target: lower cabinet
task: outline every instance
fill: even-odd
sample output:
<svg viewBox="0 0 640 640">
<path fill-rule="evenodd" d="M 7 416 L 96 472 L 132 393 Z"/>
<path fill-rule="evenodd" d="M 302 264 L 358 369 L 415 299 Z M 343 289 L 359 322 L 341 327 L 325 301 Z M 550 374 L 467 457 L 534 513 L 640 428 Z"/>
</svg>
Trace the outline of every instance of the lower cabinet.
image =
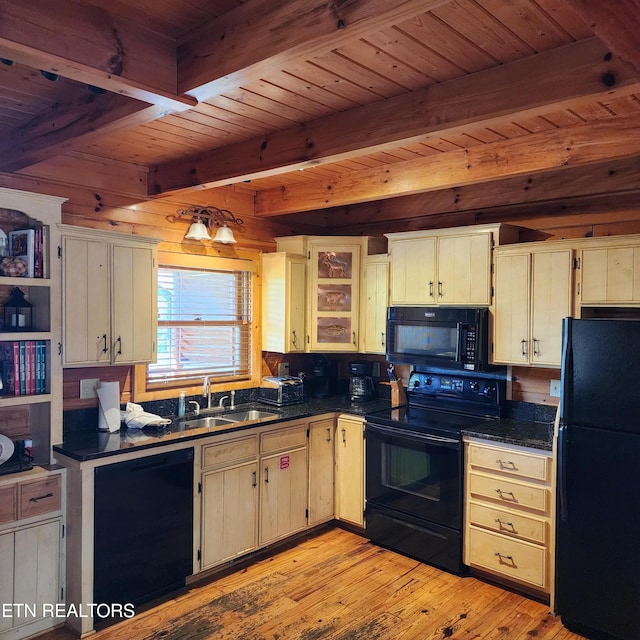
<svg viewBox="0 0 640 640">
<path fill-rule="evenodd" d="M 258 488 L 258 442 L 257 435 L 202 446 L 202 467 L 201 568 L 205 569 L 249 552 L 257 547 Z"/>
<path fill-rule="evenodd" d="M 2 514 L 0 532 L 0 600 L 3 605 L 3 614 L 0 618 L 0 637 L 15 639 L 26 637 L 60 623 L 62 619 L 56 616 L 56 606 L 64 601 L 62 590 L 62 545 L 63 525 L 61 503 L 61 474 L 54 474 L 46 477 L 3 485 L 0 489 L 0 510 Z"/>
<path fill-rule="evenodd" d="M 466 442 L 466 480 L 465 549 L 465 563 L 526 589 L 549 595 L 551 588 L 552 544 L 551 514 L 553 494 L 551 486 L 552 459 L 551 453 L 522 447 L 496 446 L 482 442 Z"/>
<path fill-rule="evenodd" d="M 364 419 L 352 416 L 340 415 L 337 421 L 335 449 L 335 518 L 354 524 L 360 527 L 364 527 L 364 511 L 365 503 L 364 480 L 365 476 L 364 449 Z"/>
<path fill-rule="evenodd" d="M 335 418 L 331 417 L 310 421 L 309 426 L 309 494 L 309 527 L 334 519 L 334 498 Z"/>
<path fill-rule="evenodd" d="M 308 473 L 307 468 L 307 422 L 261 434 L 260 447 L 260 495 L 259 544 L 264 545 L 307 528 Z"/>
</svg>

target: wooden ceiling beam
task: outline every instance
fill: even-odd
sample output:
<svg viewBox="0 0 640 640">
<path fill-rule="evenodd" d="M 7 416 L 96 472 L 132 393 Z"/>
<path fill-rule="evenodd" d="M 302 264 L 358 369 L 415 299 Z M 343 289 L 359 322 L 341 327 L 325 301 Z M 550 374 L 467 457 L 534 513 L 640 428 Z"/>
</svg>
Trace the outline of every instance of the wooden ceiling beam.
<svg viewBox="0 0 640 640">
<path fill-rule="evenodd" d="M 176 43 L 142 27 L 115 16 L 94 5 L 66 0 L 28 0 L 0 0 L 0 50 L 2 57 L 67 78 L 176 111 L 187 109 L 198 102 L 192 97 L 177 95 Z"/>
<path fill-rule="evenodd" d="M 470 125 L 489 127 L 519 117 L 529 117 L 599 99 L 606 100 L 615 96 L 640 91 L 640 78 L 630 65 L 611 55 L 606 47 L 594 38 L 478 73 L 323 118 L 303 125 L 206 152 L 197 156 L 157 166 L 150 173 L 149 195 L 154 195 L 181 190 L 207 188 L 279 174 L 314 165 L 327 163 L 423 141 L 427 136 L 446 136 L 464 132 Z"/>
<path fill-rule="evenodd" d="M 58 102 L 45 112 L 40 113 L 19 128 L 13 130 L 0 141 L 0 171 L 9 172 L 16 171 L 51 158 L 69 149 L 78 144 L 87 142 L 91 137 L 102 136 L 111 132 L 128 128 L 154 120 L 166 114 L 166 107 L 159 105 L 151 105 L 112 93 L 100 94 L 92 93 L 84 89 L 71 96 L 64 102 Z"/>
<path fill-rule="evenodd" d="M 579 14 L 582 19 L 607 46 L 620 57 L 630 62 L 636 70 L 640 71 L 640 3 L 636 0 L 617 0 L 613 2 L 608 2 L 601 0 L 568 0 L 568 4 Z"/>
<path fill-rule="evenodd" d="M 401 22 L 445 4 L 448 0 L 369 0 L 363 3 L 350 0 L 290 0 L 278 3 L 271 0 L 253 0 L 239 5 L 201 28 L 198 33 L 178 48 L 178 92 L 193 96 L 202 101 L 261 78 L 285 67 L 292 62 L 310 58 L 319 53 L 325 53 L 345 42 L 345 38 L 358 38 L 368 32 Z"/>
<path fill-rule="evenodd" d="M 525 175 L 533 175 L 568 167 L 584 166 L 609 160 L 636 157 L 640 148 L 640 128 L 637 117 L 625 117 L 578 125 L 470 148 L 377 168 L 347 173 L 333 179 L 266 190 L 256 194 L 256 215 L 267 216 L 319 209 L 449 188 Z"/>
</svg>

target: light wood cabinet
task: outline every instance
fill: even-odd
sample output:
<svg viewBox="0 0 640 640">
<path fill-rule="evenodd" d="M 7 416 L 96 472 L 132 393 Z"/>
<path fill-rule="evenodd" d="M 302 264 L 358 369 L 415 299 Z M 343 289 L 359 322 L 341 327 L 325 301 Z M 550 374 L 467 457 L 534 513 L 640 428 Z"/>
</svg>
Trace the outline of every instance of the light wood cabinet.
<svg viewBox="0 0 640 640">
<path fill-rule="evenodd" d="M 339 415 L 337 422 L 335 445 L 336 474 L 335 515 L 337 519 L 346 521 L 361 527 L 364 526 L 365 495 L 364 490 L 365 464 L 364 419 L 353 416 Z"/>
<path fill-rule="evenodd" d="M 330 521 L 334 516 L 334 500 L 335 418 L 331 417 L 309 421 L 309 522 L 309 526 L 313 526 L 322 522 Z"/>
<path fill-rule="evenodd" d="M 296 424 L 260 435 L 260 464 L 259 544 L 264 545 L 307 528 L 308 473 L 307 460 L 307 422 Z"/>
<path fill-rule="evenodd" d="M 551 589 L 552 536 L 552 457 L 550 452 L 508 445 L 497 446 L 487 442 L 473 441 L 465 443 L 467 465 L 465 477 L 466 497 L 464 551 L 466 564 L 531 590 L 549 594 Z"/>
<path fill-rule="evenodd" d="M 599 240 L 594 247 L 582 248 L 580 257 L 581 269 L 580 300 L 582 305 L 598 305 L 603 304 L 627 306 L 640 304 L 640 239 L 618 239 Z"/>
<path fill-rule="evenodd" d="M 205 569 L 252 551 L 257 545 L 258 501 L 258 439 L 257 434 L 245 437 L 226 440 L 206 445 L 202 449 L 202 470 L 201 543 L 201 568 Z"/>
<path fill-rule="evenodd" d="M 362 288 L 362 301 L 360 331 L 361 340 L 360 351 L 364 353 L 373 353 L 384 354 L 386 347 L 386 323 L 389 294 L 389 264 L 387 254 L 364 257 Z"/>
<path fill-rule="evenodd" d="M 391 272 L 390 295 L 391 305 L 438 305 L 489 306 L 492 298 L 491 279 L 492 251 L 495 245 L 518 241 L 518 229 L 506 225 L 479 225 L 472 227 L 464 227 L 431 231 L 388 233 Z"/>
<path fill-rule="evenodd" d="M 157 303 L 157 240 L 61 225 L 62 234 L 63 292 L 63 363 L 66 367 L 144 363 L 155 361 L 156 355 Z"/>
<path fill-rule="evenodd" d="M 48 474 L 42 470 L 34 469 L 13 477 L 8 475 L 0 479 L 0 511 L 3 515 L 3 521 L 0 527 L 0 601 L 6 604 L 15 603 L 21 606 L 11 610 L 10 615 L 0 616 L 0 638 L 23 638 L 45 630 L 58 623 L 51 609 L 63 600 L 63 564 L 64 554 L 62 543 L 63 512 L 62 507 L 62 476 L 60 472 Z"/>
<path fill-rule="evenodd" d="M 280 353 L 305 352 L 306 278 L 306 257 L 299 255 L 294 255 L 283 252 L 261 254 L 262 266 L 262 350 Z"/>
<path fill-rule="evenodd" d="M 555 248 L 551 242 L 538 247 L 514 245 L 495 249 L 495 288 L 493 330 L 493 359 L 494 363 L 509 364 L 553 366 L 560 366 L 562 341 L 562 319 L 572 314 L 573 252 L 570 248 Z"/>
</svg>

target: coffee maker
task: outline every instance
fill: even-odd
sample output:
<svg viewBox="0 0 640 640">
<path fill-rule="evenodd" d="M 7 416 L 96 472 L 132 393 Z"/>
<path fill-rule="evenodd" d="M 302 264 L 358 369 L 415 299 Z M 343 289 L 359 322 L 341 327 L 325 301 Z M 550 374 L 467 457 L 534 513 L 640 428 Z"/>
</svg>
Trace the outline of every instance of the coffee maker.
<svg viewBox="0 0 640 640">
<path fill-rule="evenodd" d="M 349 400 L 355 402 L 359 402 L 371 400 L 375 397 L 375 391 L 372 377 L 373 363 L 364 361 L 349 363 L 350 378 L 349 391 Z"/>
</svg>

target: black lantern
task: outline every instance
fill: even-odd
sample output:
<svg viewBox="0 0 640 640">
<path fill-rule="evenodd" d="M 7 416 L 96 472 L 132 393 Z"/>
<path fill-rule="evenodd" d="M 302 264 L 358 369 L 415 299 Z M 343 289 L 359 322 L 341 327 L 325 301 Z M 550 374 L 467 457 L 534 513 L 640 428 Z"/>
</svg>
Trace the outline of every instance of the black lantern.
<svg viewBox="0 0 640 640">
<path fill-rule="evenodd" d="M 5 304 L 4 309 L 4 323 L 3 328 L 7 331 L 27 331 L 32 329 L 32 309 L 33 305 L 25 299 L 25 295 L 18 287 L 14 287 L 9 298 Z"/>
</svg>

